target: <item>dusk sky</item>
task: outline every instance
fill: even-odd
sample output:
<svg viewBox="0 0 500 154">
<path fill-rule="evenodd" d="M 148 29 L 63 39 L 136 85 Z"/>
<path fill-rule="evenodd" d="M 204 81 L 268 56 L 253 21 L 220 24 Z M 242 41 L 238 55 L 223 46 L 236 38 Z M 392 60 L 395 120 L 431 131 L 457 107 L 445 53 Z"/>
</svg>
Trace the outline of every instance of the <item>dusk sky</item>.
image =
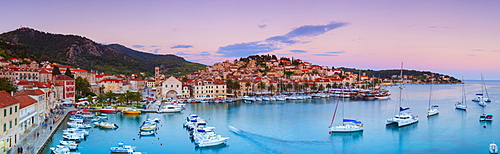
<svg viewBox="0 0 500 154">
<path fill-rule="evenodd" d="M 0 27 L 1 33 L 15 30 L 21 26 L 27 26 L 38 30 L 52 33 L 81 35 L 103 44 L 118 43 L 139 51 L 160 54 L 172 54 L 183 57 L 189 61 L 210 65 L 227 59 L 232 60 L 257 54 L 268 54 L 280 57 L 292 57 L 317 64 L 332 67 L 350 67 L 362 69 L 395 69 L 400 67 L 400 63 L 404 61 L 404 68 L 436 72 L 461 78 L 478 80 L 482 72 L 486 80 L 500 80 L 500 1 L 489 0 L 469 1 L 444 0 L 436 1 L 403 1 L 399 0 L 371 1 L 295 0 L 252 0 L 248 1 L 236 0 L 151 0 L 143 1 L 121 0 L 53 1 L 26 0 L 12 1 L 0 1 L 2 20 Z"/>
</svg>

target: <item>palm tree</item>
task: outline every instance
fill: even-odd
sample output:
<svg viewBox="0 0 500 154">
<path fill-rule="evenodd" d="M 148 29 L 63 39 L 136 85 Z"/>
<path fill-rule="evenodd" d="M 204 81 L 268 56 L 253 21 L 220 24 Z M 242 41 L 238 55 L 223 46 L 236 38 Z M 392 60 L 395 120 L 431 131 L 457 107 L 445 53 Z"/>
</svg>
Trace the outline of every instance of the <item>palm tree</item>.
<svg viewBox="0 0 500 154">
<path fill-rule="evenodd" d="M 329 91 L 332 87 L 332 86 L 329 82 L 326 86 L 326 87 Z"/>
<path fill-rule="evenodd" d="M 268 87 L 268 91 L 269 91 L 271 92 L 275 90 L 275 86 L 272 84 L 271 83 Z"/>
<path fill-rule="evenodd" d="M 251 84 L 250 82 L 246 82 L 245 85 L 247 93 L 248 96 L 249 90 L 249 86 L 250 88 Z"/>
<path fill-rule="evenodd" d="M 286 86 L 287 91 L 290 91 L 293 87 L 292 83 L 287 83 Z"/>
<path fill-rule="evenodd" d="M 309 85 L 307 82 L 303 82 L 302 87 L 302 89 L 306 91 L 307 93 L 307 87 L 308 89 Z"/>
<path fill-rule="evenodd" d="M 324 91 L 325 89 L 323 85 L 321 83 L 318 88 L 319 91 Z"/>
<path fill-rule="evenodd" d="M 113 91 L 108 91 L 105 95 L 108 101 L 106 101 L 110 104 L 108 105 L 111 105 L 112 101 L 116 99 L 115 97 L 116 97 L 115 93 L 111 92 Z"/>
<path fill-rule="evenodd" d="M 316 91 L 318 87 L 317 88 L 317 83 L 315 82 L 314 81 L 311 87 L 311 91 L 312 90 Z"/>
<path fill-rule="evenodd" d="M 97 101 L 101 103 L 105 101 L 106 99 L 106 95 L 104 93 L 100 93 L 99 95 L 98 93 L 97 100 Z"/>
<path fill-rule="evenodd" d="M 260 81 L 258 85 L 259 92 L 260 90 L 261 92 L 261 90 L 266 88 L 266 84 L 264 82 Z"/>
<path fill-rule="evenodd" d="M 294 89 L 297 93 L 300 89 L 300 84 L 298 83 L 294 83 Z"/>
</svg>

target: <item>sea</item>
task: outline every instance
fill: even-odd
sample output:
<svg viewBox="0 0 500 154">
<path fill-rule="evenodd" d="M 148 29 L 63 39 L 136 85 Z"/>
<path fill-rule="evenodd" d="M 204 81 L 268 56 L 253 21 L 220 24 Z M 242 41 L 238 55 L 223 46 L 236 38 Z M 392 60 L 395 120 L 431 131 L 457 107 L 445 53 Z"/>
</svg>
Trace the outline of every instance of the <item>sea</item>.
<svg viewBox="0 0 500 154">
<path fill-rule="evenodd" d="M 369 101 L 331 98 L 319 98 L 281 102 L 227 103 L 211 104 L 207 103 L 187 104 L 186 109 L 179 113 L 143 113 L 139 115 L 109 114 L 107 121 L 119 125 L 118 129 L 110 130 L 95 128 L 89 128 L 90 134 L 86 140 L 79 143 L 79 152 L 83 154 L 110 153 L 109 147 L 116 146 L 119 142 L 137 147 L 136 151 L 152 154 L 175 153 L 312 153 L 414 153 L 488 153 L 489 144 L 495 141 L 500 142 L 500 81 L 484 81 L 486 88 L 491 101 L 484 107 L 479 106 L 476 102 L 471 101 L 476 93 L 481 93 L 483 81 L 465 81 L 466 101 L 468 107 L 466 111 L 455 109 L 455 103 L 462 100 L 462 84 L 405 84 L 401 93 L 403 105 L 409 105 L 411 112 L 419 118 L 419 123 L 403 127 L 386 126 L 386 119 L 393 117 L 399 101 L 400 91 L 397 86 L 385 87 L 391 94 L 391 100 L 375 100 Z M 201 148 L 196 147 L 189 137 L 189 133 L 182 125 L 187 117 L 191 112 L 208 121 L 208 126 L 215 127 L 216 134 L 226 137 L 230 137 L 225 145 Z M 339 107 L 332 125 L 340 125 L 342 117 L 358 119 L 364 123 L 364 131 L 356 133 L 327 133 L 338 101 Z M 142 137 L 138 135 L 140 124 L 148 118 L 160 118 L 160 127 L 156 136 Z M 62 138 L 62 130 L 68 128 L 64 123 L 58 129 L 51 141 L 44 149 L 44 154 L 51 154 L 49 148 L 57 145 Z M 439 105 L 440 113 L 434 116 L 426 117 L 430 102 Z M 494 115 L 493 121 L 489 122 L 479 121 L 479 116 L 484 113 Z M 231 132 L 229 125 L 239 129 L 239 133 Z"/>
</svg>

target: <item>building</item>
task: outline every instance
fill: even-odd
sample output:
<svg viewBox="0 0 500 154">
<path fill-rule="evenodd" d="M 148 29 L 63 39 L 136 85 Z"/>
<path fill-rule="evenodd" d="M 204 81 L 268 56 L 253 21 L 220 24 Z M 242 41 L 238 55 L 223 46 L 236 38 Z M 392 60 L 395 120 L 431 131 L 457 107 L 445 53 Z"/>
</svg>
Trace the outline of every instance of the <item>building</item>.
<svg viewBox="0 0 500 154">
<path fill-rule="evenodd" d="M 43 120 L 47 119 L 49 115 L 48 116 L 49 109 L 53 106 L 49 106 L 49 101 L 46 96 L 46 95 L 42 90 L 38 89 L 24 89 L 15 93 L 15 96 L 28 96 L 36 101 L 37 103 L 35 112 L 37 112 L 37 114 L 34 121 L 38 123 L 36 124 L 40 124 L 44 121 Z M 18 97 L 21 98 L 25 98 L 23 97 Z M 26 100 L 24 101 L 28 101 L 30 100 Z"/>
<path fill-rule="evenodd" d="M 53 80 L 56 84 L 57 85 L 62 85 L 64 89 L 63 92 L 63 99 L 67 100 L 71 100 L 71 101 L 75 102 L 75 80 L 72 78 L 65 75 L 55 75 L 54 77 L 53 75 Z"/>
<path fill-rule="evenodd" d="M 161 91 L 161 97 L 166 98 L 179 98 L 183 95 L 182 90 L 183 92 L 182 82 L 176 78 L 174 77 L 169 77 L 169 78 L 162 82 L 161 85 L 162 90 Z"/>
<path fill-rule="evenodd" d="M 9 92 L 4 91 L 0 91 L 0 105 L 0 128 L 1 126 L 0 135 L 0 151 L 4 152 L 8 150 L 13 147 L 13 146 L 19 142 L 19 130 L 18 126 L 19 118 L 19 108 L 21 103 L 8 93 Z"/>
<path fill-rule="evenodd" d="M 37 101 L 29 96 L 27 95 L 21 95 L 19 96 L 13 96 L 16 100 L 20 101 L 19 126 L 20 134 L 22 135 L 25 131 L 34 126 L 40 122 L 38 118 L 37 117 L 38 113 L 37 108 Z"/>
</svg>

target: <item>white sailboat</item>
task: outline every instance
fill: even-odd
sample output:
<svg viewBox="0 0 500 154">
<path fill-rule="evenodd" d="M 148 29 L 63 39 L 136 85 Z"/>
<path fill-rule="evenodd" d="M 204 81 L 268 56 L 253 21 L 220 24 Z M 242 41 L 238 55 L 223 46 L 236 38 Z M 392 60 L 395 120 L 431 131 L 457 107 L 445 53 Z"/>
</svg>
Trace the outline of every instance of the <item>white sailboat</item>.
<svg viewBox="0 0 500 154">
<path fill-rule="evenodd" d="M 399 86 L 400 91 L 399 96 L 399 102 L 397 106 L 398 107 L 396 110 L 397 113 L 392 117 L 386 120 L 386 126 L 391 126 L 391 124 L 396 123 L 398 127 L 401 127 L 413 124 L 418 122 L 418 117 L 413 115 L 409 110 L 411 108 L 407 107 L 402 107 L 401 105 L 402 101 L 403 77 L 403 68 L 402 70 L 403 64 L 401 64 L 401 74 L 400 72 L 401 78 L 401 83 Z"/>
<path fill-rule="evenodd" d="M 473 97 L 472 101 L 479 102 L 481 106 L 486 105 L 485 102 L 491 102 L 491 101 L 488 94 L 485 84 L 484 79 L 482 73 L 481 75 L 482 84 L 481 87 L 481 93 L 476 94 L 474 98 Z"/>
<path fill-rule="evenodd" d="M 498 147 L 493 141 L 491 144 L 490 142 L 489 149 L 490 154 L 498 154 Z"/>
<path fill-rule="evenodd" d="M 339 102 L 340 102 L 340 98 L 339 96 L 336 105 L 336 106 L 333 117 L 332 116 L 332 121 L 329 127 L 330 129 L 329 133 L 343 133 L 358 132 L 363 131 L 363 126 L 362 122 L 357 120 L 358 119 L 345 119 L 344 116 L 344 103 L 342 103 L 342 125 L 334 126 L 332 128 L 332 125 L 334 121 Z"/>
<path fill-rule="evenodd" d="M 456 109 L 458 109 L 466 111 L 467 107 L 466 100 L 465 89 L 465 85 L 466 84 L 462 83 L 462 95 L 461 99 L 462 98 L 461 102 L 457 102 L 455 105 Z M 463 83 L 463 78 L 462 81 Z"/>
<path fill-rule="evenodd" d="M 437 105 L 431 105 L 433 99 L 432 86 L 432 81 L 430 87 L 429 103 L 428 115 L 427 117 L 439 114 L 439 106 Z"/>
</svg>

